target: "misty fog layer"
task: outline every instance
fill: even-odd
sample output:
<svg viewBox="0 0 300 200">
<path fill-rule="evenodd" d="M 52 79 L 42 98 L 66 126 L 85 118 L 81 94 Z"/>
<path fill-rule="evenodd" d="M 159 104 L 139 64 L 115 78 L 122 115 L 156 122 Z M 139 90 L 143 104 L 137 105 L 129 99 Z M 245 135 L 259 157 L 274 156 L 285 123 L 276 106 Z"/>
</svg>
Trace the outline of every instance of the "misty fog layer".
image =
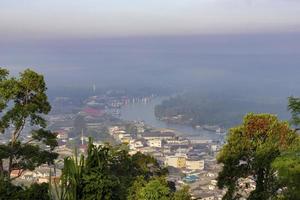
<svg viewBox="0 0 300 200">
<path fill-rule="evenodd" d="M 285 97 L 294 94 L 299 94 L 300 88 L 300 36 L 296 34 L 253 34 L 251 35 L 231 35 L 164 37 L 142 37 L 89 39 L 24 40 L 15 40 L 1 41 L 0 56 L 1 66 L 9 68 L 14 74 L 28 67 L 45 74 L 49 88 L 64 87 L 90 87 L 94 83 L 99 87 L 119 86 L 126 87 L 161 87 L 181 89 L 195 89 L 205 91 L 242 92 L 256 94 Z"/>
</svg>

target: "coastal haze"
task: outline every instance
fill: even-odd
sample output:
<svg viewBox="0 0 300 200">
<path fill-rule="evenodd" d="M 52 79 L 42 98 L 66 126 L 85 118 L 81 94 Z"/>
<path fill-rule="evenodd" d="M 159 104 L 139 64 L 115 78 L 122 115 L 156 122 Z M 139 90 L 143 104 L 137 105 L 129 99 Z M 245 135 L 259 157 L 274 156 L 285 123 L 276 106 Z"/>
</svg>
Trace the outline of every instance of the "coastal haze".
<svg viewBox="0 0 300 200">
<path fill-rule="evenodd" d="M 71 86 L 76 87 L 91 87 L 94 82 L 98 87 L 117 86 L 142 86 L 171 87 L 183 89 L 188 88 L 193 88 L 204 90 L 232 89 L 236 90 L 250 90 L 263 93 L 267 92 L 288 96 L 299 91 L 299 80 L 297 75 L 300 71 L 299 65 L 300 39 L 299 34 L 263 34 L 241 35 L 195 36 L 149 37 L 111 38 L 91 39 L 85 40 L 81 39 L 47 40 L 1 41 L 0 56 L 2 65 L 7 67 L 15 74 L 28 67 L 47 74 L 46 79 L 49 87 Z"/>
<path fill-rule="evenodd" d="M 299 199 L 299 155 L 300 97 L 300 0 L 42 0 L 0 0 L 0 132 L 0 181 L 0 199 L 62 199 L 154 199 L 177 200 L 202 199 L 206 200 L 235 199 Z"/>
<path fill-rule="evenodd" d="M 12 0 L 1 3 L 0 22 L 0 54 L 1 66 L 8 68 L 14 76 L 28 67 L 45 75 L 51 101 L 60 96 L 70 96 L 79 103 L 89 96 L 99 94 L 111 89 L 124 90 L 139 94 L 143 91 L 149 95 L 155 93 L 159 96 L 169 96 L 181 94 L 191 101 L 193 110 L 204 97 L 211 102 L 209 114 L 215 111 L 217 105 L 219 114 L 207 119 L 205 123 L 221 123 L 213 118 L 227 118 L 223 113 L 236 113 L 235 119 L 228 119 L 230 126 L 240 122 L 241 116 L 248 112 L 268 112 L 276 114 L 286 120 L 290 117 L 287 111 L 287 97 L 299 94 L 300 90 L 300 29 L 300 1 L 245 0 L 241 1 L 221 0 L 155 1 L 108 1 L 48 1 L 39 2 L 30 0 L 21 2 Z M 164 127 L 163 123 L 154 118 L 154 106 L 152 102 L 144 108 L 152 112 L 141 112 L 143 116 L 134 117 L 139 105 L 132 108 L 129 120 L 144 120 L 156 126 Z M 163 102 L 156 100 L 157 106 Z M 230 110 L 238 105 L 236 110 Z M 193 122 L 194 127 L 199 122 Z"/>
<path fill-rule="evenodd" d="M 286 97 L 299 92 L 299 80 L 297 76 L 300 71 L 300 27 L 300 2 L 295 0 L 243 0 L 239 1 L 229 0 L 190 0 L 184 1 L 178 0 L 154 1 L 95 1 L 47 0 L 40 2 L 32 0 L 22 1 L 1 1 L 0 24 L 0 54 L 1 66 L 7 67 L 15 74 L 29 67 L 47 75 L 46 80 L 50 89 L 61 87 L 86 88 L 96 84 L 98 88 L 119 86 L 130 87 L 158 87 L 212 91 L 244 92 L 257 95 L 269 93 L 275 96 Z"/>
<path fill-rule="evenodd" d="M 139 89 L 148 87 L 169 90 L 181 93 L 186 92 L 216 96 L 220 99 L 231 97 L 243 98 L 252 101 L 261 101 L 266 104 L 271 103 L 276 104 L 276 109 L 264 109 L 260 112 L 272 112 L 281 115 L 285 119 L 290 119 L 287 110 L 287 96 L 300 94 L 300 81 L 298 77 L 300 73 L 300 35 L 295 33 L 271 33 L 257 34 L 203 35 L 194 36 L 134 37 L 88 39 L 64 39 L 11 41 L 1 41 L 0 54 L 1 64 L 15 74 L 29 67 L 45 75 L 50 95 L 55 96 L 64 95 L 73 90 L 77 93 L 77 97 L 92 90 L 94 83 L 98 90 L 105 88 Z"/>
</svg>

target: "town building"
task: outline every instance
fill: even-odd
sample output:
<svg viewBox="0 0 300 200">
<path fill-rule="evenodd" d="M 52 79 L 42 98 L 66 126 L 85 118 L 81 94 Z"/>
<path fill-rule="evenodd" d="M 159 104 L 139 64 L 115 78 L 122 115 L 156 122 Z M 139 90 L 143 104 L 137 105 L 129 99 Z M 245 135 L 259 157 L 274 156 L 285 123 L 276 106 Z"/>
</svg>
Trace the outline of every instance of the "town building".
<svg viewBox="0 0 300 200">
<path fill-rule="evenodd" d="M 165 163 L 168 167 L 169 166 L 177 168 L 185 168 L 186 166 L 186 157 L 184 156 L 178 156 L 180 155 L 176 156 L 177 155 L 173 156 L 167 156 L 166 159 Z"/>
<path fill-rule="evenodd" d="M 151 147 L 155 147 L 160 148 L 162 147 L 162 140 L 160 139 L 150 139 L 152 140 L 148 140 L 147 144 Z"/>
<path fill-rule="evenodd" d="M 200 160 L 196 159 L 197 160 L 193 159 L 186 159 L 186 168 L 192 170 L 203 170 L 204 168 L 204 160 Z"/>
</svg>

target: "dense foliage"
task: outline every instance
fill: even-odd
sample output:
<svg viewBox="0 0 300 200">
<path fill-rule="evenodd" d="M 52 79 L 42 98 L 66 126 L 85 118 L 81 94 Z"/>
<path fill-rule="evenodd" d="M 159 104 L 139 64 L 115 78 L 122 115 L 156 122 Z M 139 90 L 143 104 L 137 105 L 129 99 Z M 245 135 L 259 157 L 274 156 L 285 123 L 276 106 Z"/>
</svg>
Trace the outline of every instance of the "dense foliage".
<svg viewBox="0 0 300 200">
<path fill-rule="evenodd" d="M 52 192 L 57 199 L 79 199 L 120 200 L 124 199 L 135 200 L 146 199 L 144 200 L 169 199 L 173 199 L 174 193 L 174 188 L 165 179 L 167 172 L 166 168 L 161 168 L 157 160 L 150 156 L 138 153 L 131 156 L 128 153 L 127 147 L 122 145 L 113 147 L 107 144 L 102 146 L 94 146 L 90 140 L 86 158 L 82 156 L 78 159 L 78 155 L 71 158 L 65 158 L 63 173 L 61 178 L 62 184 L 56 187 Z M 185 190 L 180 192 L 183 193 L 187 191 Z"/>
<path fill-rule="evenodd" d="M 272 168 L 272 164 L 276 158 L 279 158 L 286 151 L 298 141 L 299 137 L 290 127 L 287 122 L 279 121 L 276 116 L 268 114 L 249 114 L 245 116 L 242 125 L 231 129 L 227 139 L 227 144 L 224 145 L 218 156 L 218 162 L 224 164 L 223 170 L 219 173 L 218 182 L 219 187 L 228 189 L 224 199 L 237 199 L 242 196 L 246 195 L 244 190 L 240 188 L 240 183 L 247 178 L 253 179 L 255 182 L 255 188 L 249 195 L 248 199 L 253 199 L 257 200 L 264 199 L 269 199 L 277 196 L 277 193 L 282 187 L 276 175 L 276 169 Z"/>
<path fill-rule="evenodd" d="M 300 127 L 300 98 L 293 97 L 289 97 L 289 103 L 288 108 L 291 112 L 292 116 L 292 120 L 291 120 L 293 125 L 299 129 Z"/>
<path fill-rule="evenodd" d="M 51 151 L 57 146 L 56 135 L 50 131 L 46 130 L 46 121 L 43 116 L 51 110 L 46 93 L 46 87 L 43 76 L 31 70 L 26 70 L 17 77 L 10 77 L 7 69 L 0 68 L 0 111 L 1 115 L 0 122 L 0 130 L 8 142 L 0 145 L 0 176 L 3 183 L 10 185 L 10 181 L 20 176 L 26 170 L 33 170 L 42 164 L 52 164 L 58 155 Z M 25 127 L 33 129 L 26 135 L 30 136 L 30 139 L 25 139 L 26 137 Z M 18 175 L 12 178 L 10 173 L 14 170 L 18 171 Z M 1 194 L 15 194 L 8 191 Z M 6 196 L 7 200 L 12 197 Z M 8 190 L 14 186 L 6 188 Z"/>
<path fill-rule="evenodd" d="M 277 170 L 278 174 L 279 181 L 283 189 L 282 196 L 281 194 L 279 198 L 288 200 L 291 199 L 295 200 L 300 199 L 300 137 L 298 136 L 291 146 L 277 158 L 273 163 L 273 168 Z M 289 100 L 289 105 L 288 107 L 292 114 L 292 123 L 299 131 L 300 119 L 300 98 L 290 97 Z"/>
<path fill-rule="evenodd" d="M 279 183 L 283 189 L 282 192 L 283 193 L 278 196 L 282 199 L 291 200 L 289 199 L 298 200 L 300 199 L 300 139 L 298 138 L 295 142 L 287 151 L 283 152 L 281 156 L 280 156 L 274 161 L 272 165 L 274 169 L 276 169 L 278 173 Z"/>
<path fill-rule="evenodd" d="M 174 193 L 174 200 L 190 200 L 191 198 L 191 196 L 189 192 L 189 188 L 188 186 L 184 186 L 183 188 L 179 190 Z"/>
<path fill-rule="evenodd" d="M 36 183 L 31 185 L 30 187 L 26 187 L 16 186 L 14 185 L 10 182 L 6 180 L 0 179 L 0 200 L 50 200 L 49 189 L 48 184 L 45 183 L 39 184 Z"/>
</svg>

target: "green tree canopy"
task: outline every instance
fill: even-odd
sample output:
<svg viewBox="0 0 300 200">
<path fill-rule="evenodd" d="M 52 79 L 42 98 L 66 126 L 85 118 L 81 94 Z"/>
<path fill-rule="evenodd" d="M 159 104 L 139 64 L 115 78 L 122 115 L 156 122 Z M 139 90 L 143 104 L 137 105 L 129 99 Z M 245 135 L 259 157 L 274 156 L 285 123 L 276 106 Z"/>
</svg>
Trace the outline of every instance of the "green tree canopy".
<svg viewBox="0 0 300 200">
<path fill-rule="evenodd" d="M 278 172 L 279 183 L 281 184 L 282 192 L 278 195 L 282 199 L 287 199 L 285 200 L 291 199 L 296 200 L 300 199 L 300 136 L 298 136 L 290 147 L 285 151 L 277 158 L 275 160 L 272 165 L 274 169 Z M 295 131 L 299 130 L 300 120 L 300 98 L 290 97 L 289 102 L 288 108 L 291 112 L 292 116 L 292 121 L 291 119 L 292 124 L 296 127 Z"/>
<path fill-rule="evenodd" d="M 14 185 L 10 182 L 1 178 L 0 179 L 0 200 L 50 200 L 50 195 L 49 197 L 48 188 L 49 190 L 48 184 L 44 183 L 40 184 L 35 183 L 28 187 L 24 188 L 20 186 L 16 186 Z"/>
<path fill-rule="evenodd" d="M 33 71 L 28 69 L 21 73 L 19 77 L 10 77 L 7 69 L 0 68 L 0 111 L 1 115 L 0 122 L 0 130 L 2 134 L 10 134 L 10 141 L 3 145 L 0 145 L 0 175 L 4 176 L 9 180 L 12 170 L 19 170 L 19 176 L 26 170 L 33 170 L 38 166 L 42 164 L 52 164 L 57 157 L 57 154 L 51 151 L 57 146 L 56 136 L 57 135 L 45 129 L 47 124 L 44 115 L 49 113 L 51 108 L 46 93 L 46 85 L 43 76 Z M 30 135 L 32 139 L 25 139 L 24 130 L 25 127 L 33 127 Z"/>
<path fill-rule="evenodd" d="M 165 179 L 163 178 L 156 178 L 152 180 L 151 180 L 143 187 L 138 191 L 138 199 L 141 200 L 170 200 L 172 196 L 170 189 Z"/>
<path fill-rule="evenodd" d="M 136 185 L 137 181 L 146 183 L 154 177 L 163 177 L 168 172 L 163 168 L 161 168 L 157 161 L 153 157 L 139 153 L 132 156 L 128 154 L 128 150 L 121 145 L 119 146 L 112 146 L 107 144 L 96 147 L 90 140 L 87 153 L 87 158 L 82 157 L 78 160 L 76 155 L 74 158 L 66 158 L 64 162 L 64 167 L 62 173 L 61 193 L 56 196 L 62 197 L 59 199 L 102 199 L 104 200 L 108 199 L 125 200 L 129 196 L 133 197 L 130 199 L 135 199 L 136 194 L 134 193 L 133 188 L 138 186 Z"/>
<path fill-rule="evenodd" d="M 276 194 L 280 186 L 277 181 L 276 176 L 276 171 L 271 166 L 272 162 L 293 144 L 297 136 L 294 131 L 290 128 L 288 123 L 278 120 L 276 116 L 268 114 L 249 114 L 245 116 L 243 123 L 240 126 L 230 129 L 226 144 L 222 148 L 218 156 L 218 162 L 224 165 L 223 170 L 219 173 L 218 182 L 219 187 L 228 189 L 224 199 L 236 199 L 240 197 L 242 193 L 238 183 L 245 178 L 250 178 L 254 180 L 256 187 L 254 191 L 253 190 L 247 199 L 268 199 Z"/>
<path fill-rule="evenodd" d="M 293 145 L 286 151 L 282 153 L 282 155 L 277 158 L 276 159 L 272 164 L 273 168 L 277 170 L 278 172 L 278 176 L 282 189 L 283 187 L 282 198 L 288 200 L 288 199 L 299 200 L 300 198 L 300 138 L 298 137 L 295 141 Z"/>
<path fill-rule="evenodd" d="M 191 194 L 189 192 L 189 188 L 188 186 L 184 186 L 183 188 L 179 190 L 174 193 L 174 200 L 191 200 Z"/>
<path fill-rule="evenodd" d="M 298 128 L 300 128 L 299 125 L 300 127 L 300 98 L 293 97 L 289 97 L 289 101 L 288 108 L 290 111 L 292 115 L 292 124 L 296 126 Z"/>
</svg>

